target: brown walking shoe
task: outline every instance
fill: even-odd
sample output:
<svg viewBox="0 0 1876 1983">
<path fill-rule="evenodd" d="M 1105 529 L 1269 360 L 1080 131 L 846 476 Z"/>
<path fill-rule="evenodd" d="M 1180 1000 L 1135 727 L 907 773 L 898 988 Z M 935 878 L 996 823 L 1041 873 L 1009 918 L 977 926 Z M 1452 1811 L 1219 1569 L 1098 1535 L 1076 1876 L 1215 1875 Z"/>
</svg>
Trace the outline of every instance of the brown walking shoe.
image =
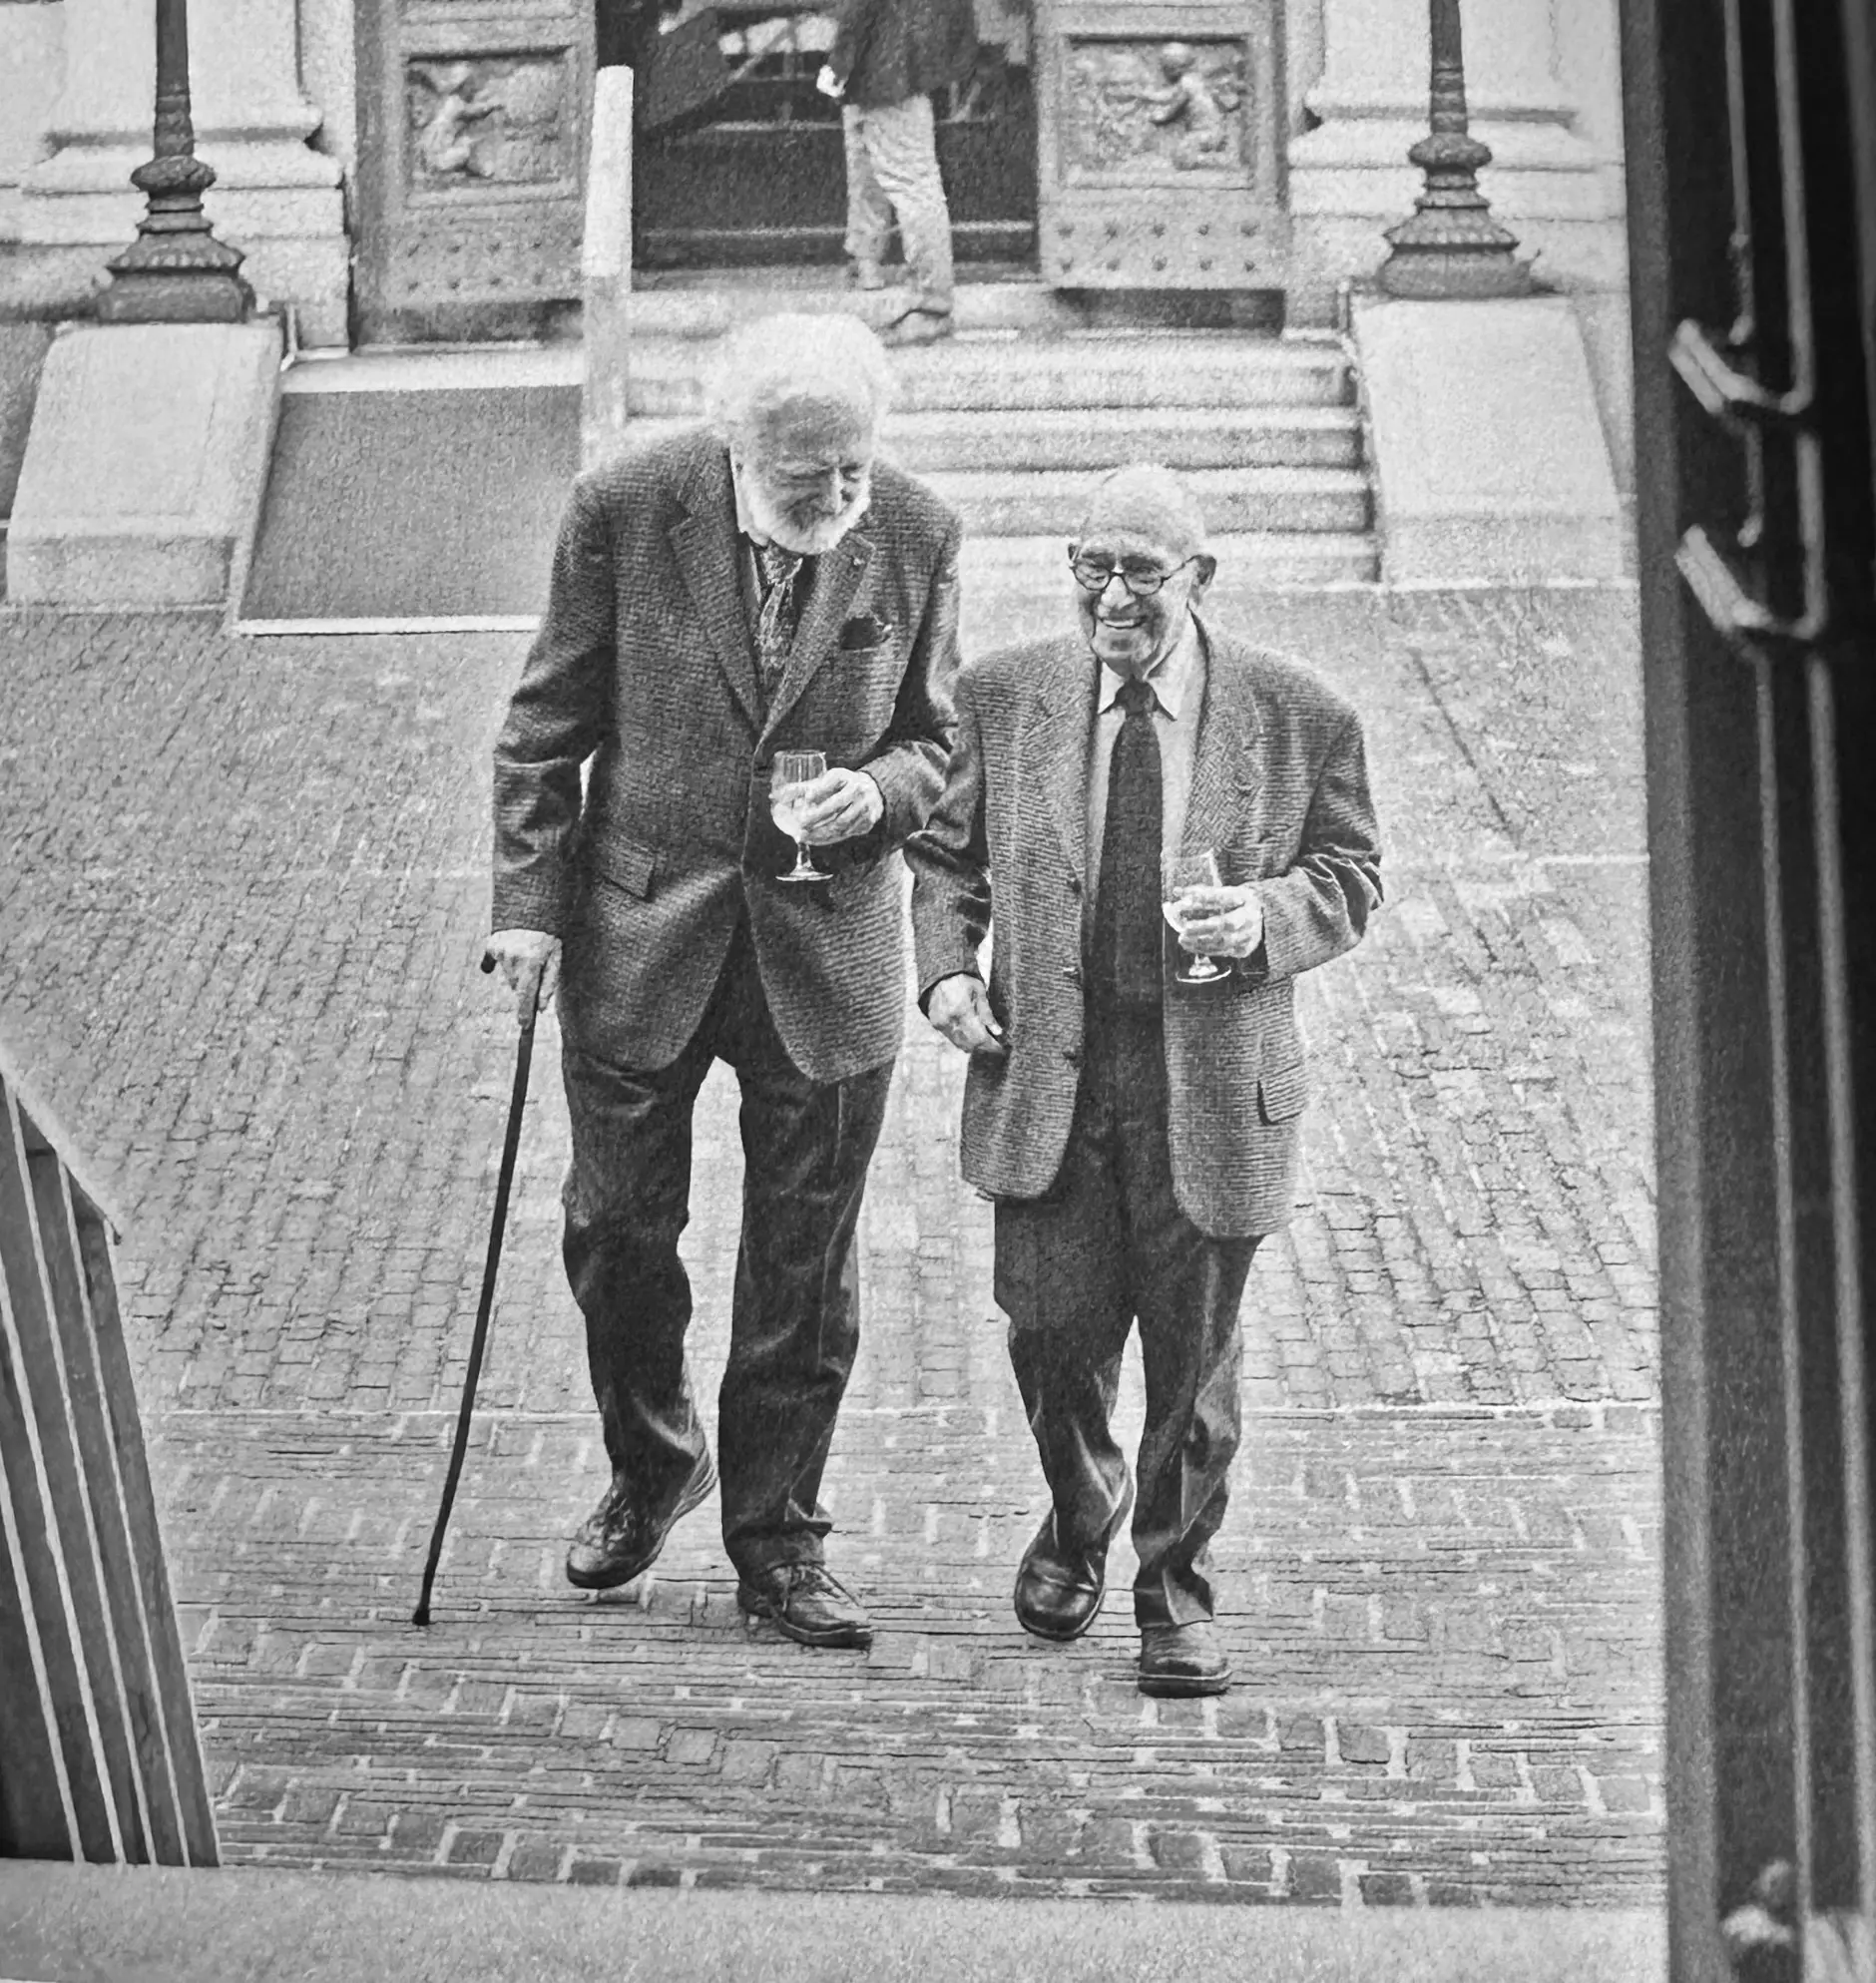
<svg viewBox="0 0 1876 1983">
<path fill-rule="evenodd" d="M 954 334 L 955 327 L 951 311 L 919 307 L 912 307 L 892 321 L 879 333 L 882 342 L 889 347 L 901 347 L 934 342 Z"/>
<path fill-rule="evenodd" d="M 1142 1649 L 1139 1662 L 1138 1685 L 1142 1694 L 1169 1699 L 1218 1695 L 1227 1692 L 1232 1675 L 1213 1622 L 1201 1620 L 1183 1624 L 1147 1625 L 1142 1628 Z"/>
<path fill-rule="evenodd" d="M 1136 1497 L 1131 1479 L 1100 1541 L 1082 1550 L 1063 1550 L 1058 1541 L 1056 1511 L 1052 1508 L 1023 1556 L 1016 1581 L 1013 1602 L 1018 1623 L 1031 1635 L 1057 1643 L 1070 1643 L 1085 1634 L 1101 1610 L 1105 1595 L 1107 1554 L 1113 1538 L 1126 1521 Z"/>
<path fill-rule="evenodd" d="M 744 1614 L 771 1619 L 784 1635 L 803 1644 L 816 1647 L 867 1647 L 872 1643 L 873 1626 L 861 1602 L 818 1562 L 781 1563 L 737 1582 L 736 1602 Z"/>
<path fill-rule="evenodd" d="M 717 1485 L 716 1468 L 706 1449 L 671 1511 L 661 1518 L 637 1503 L 618 1475 L 572 1540 L 566 1560 L 566 1579 L 581 1589 L 610 1589 L 629 1583 L 653 1566 L 677 1521 L 703 1503 Z"/>
</svg>

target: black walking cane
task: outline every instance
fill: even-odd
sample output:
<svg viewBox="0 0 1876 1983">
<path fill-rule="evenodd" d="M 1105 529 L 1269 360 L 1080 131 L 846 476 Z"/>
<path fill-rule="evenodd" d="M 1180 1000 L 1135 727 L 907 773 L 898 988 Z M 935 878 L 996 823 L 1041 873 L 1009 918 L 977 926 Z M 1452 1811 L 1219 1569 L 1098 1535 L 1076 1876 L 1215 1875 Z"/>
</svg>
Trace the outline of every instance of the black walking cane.
<svg viewBox="0 0 1876 1983">
<path fill-rule="evenodd" d="M 450 1512 L 463 1465 L 489 1323 L 527 1092 L 538 999 L 531 999 L 520 1023 L 516 1066 L 499 1174 L 483 1280 L 452 1452 L 431 1540 L 419 1598 L 411 1622 L 425 1628 L 430 1623 L 431 1598 Z M 495 958 L 485 954 L 481 967 L 485 973 L 495 970 Z"/>
</svg>

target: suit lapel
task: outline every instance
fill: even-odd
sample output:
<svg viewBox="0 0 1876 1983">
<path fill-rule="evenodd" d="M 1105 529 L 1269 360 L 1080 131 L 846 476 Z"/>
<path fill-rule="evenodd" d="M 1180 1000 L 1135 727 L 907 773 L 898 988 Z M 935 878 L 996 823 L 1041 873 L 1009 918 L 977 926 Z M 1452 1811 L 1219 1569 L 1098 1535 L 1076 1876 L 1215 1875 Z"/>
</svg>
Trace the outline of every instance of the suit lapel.
<svg viewBox="0 0 1876 1983">
<path fill-rule="evenodd" d="M 1209 633 L 1200 621 L 1199 630 L 1205 653 L 1204 695 L 1189 794 L 1180 840 L 1182 850 L 1225 847 L 1242 822 L 1245 791 L 1257 785 L 1260 729 L 1248 670 L 1234 665 L 1229 647 Z"/>
<path fill-rule="evenodd" d="M 726 455 L 718 450 L 705 457 L 685 489 L 687 512 L 669 532 L 678 565 L 731 691 L 753 730 L 762 730 L 761 702 L 753 644 L 743 604 Z"/>
<path fill-rule="evenodd" d="M 869 569 L 874 552 L 874 541 L 863 533 L 865 518 L 831 551 L 817 557 L 810 593 L 790 646 L 789 658 L 765 726 L 772 730 L 798 700 L 813 677 L 828 659 L 849 607 Z"/>
<path fill-rule="evenodd" d="M 1035 793 L 1066 854 L 1076 881 L 1085 880 L 1087 872 L 1087 767 L 1094 707 L 1095 665 L 1079 638 L 1053 649 L 1029 712 L 1021 754 L 1022 774 Z"/>
</svg>

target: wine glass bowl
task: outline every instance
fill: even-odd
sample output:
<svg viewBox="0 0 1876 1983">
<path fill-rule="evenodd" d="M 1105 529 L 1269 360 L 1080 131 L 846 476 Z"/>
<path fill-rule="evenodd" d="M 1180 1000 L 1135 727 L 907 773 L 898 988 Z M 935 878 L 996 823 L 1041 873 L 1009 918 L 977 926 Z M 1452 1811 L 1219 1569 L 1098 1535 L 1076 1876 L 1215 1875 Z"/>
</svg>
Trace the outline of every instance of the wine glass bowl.
<svg viewBox="0 0 1876 1983">
<path fill-rule="evenodd" d="M 801 834 L 806 788 L 826 773 L 826 757 L 821 751 L 779 751 L 773 759 L 769 798 L 770 814 L 777 828 L 795 843 L 796 857 L 793 867 L 776 878 L 784 882 L 822 882 L 828 877 L 812 864 L 808 844 Z"/>
<path fill-rule="evenodd" d="M 1165 917 L 1176 936 L 1190 921 L 1210 912 L 1197 907 L 1192 899 L 1196 891 L 1216 889 L 1222 885 L 1219 867 L 1213 850 L 1203 849 L 1166 855 L 1163 860 L 1163 905 Z M 1178 984 L 1197 985 L 1214 983 L 1228 975 L 1228 969 L 1207 956 L 1183 953 L 1173 978 Z"/>
</svg>

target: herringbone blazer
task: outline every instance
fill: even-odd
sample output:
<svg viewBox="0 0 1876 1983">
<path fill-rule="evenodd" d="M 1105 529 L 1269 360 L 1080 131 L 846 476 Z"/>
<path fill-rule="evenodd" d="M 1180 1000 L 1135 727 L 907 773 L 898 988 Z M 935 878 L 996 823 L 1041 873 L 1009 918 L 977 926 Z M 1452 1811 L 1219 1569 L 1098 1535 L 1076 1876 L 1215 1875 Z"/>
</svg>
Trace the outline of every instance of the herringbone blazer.
<svg viewBox="0 0 1876 1983">
<path fill-rule="evenodd" d="M 913 478 L 877 462 L 870 508 L 836 550 L 817 560 L 784 675 L 765 713 L 738 569 L 732 486 L 724 444 L 703 429 L 611 461 L 578 477 L 559 533 L 546 612 L 494 747 L 494 926 L 536 928 L 565 938 L 560 1014 L 567 1044 L 612 1064 L 652 1071 L 670 1064 L 694 1036 L 745 907 L 768 1006 L 787 1054 L 811 1080 L 834 1081 L 892 1060 L 902 1039 L 906 962 L 897 848 L 924 820 L 939 791 L 954 728 L 960 524 L 952 512 Z M 794 852 L 768 816 L 768 773 L 776 749 L 822 749 L 830 765 L 864 768 L 880 785 L 885 814 L 867 836 L 814 850 L 833 878 L 820 885 L 777 883 Z"/>
<path fill-rule="evenodd" d="M 1168 979 L 1165 1006 L 1172 1172 L 1179 1207 L 1204 1233 L 1221 1238 L 1270 1233 L 1290 1218 L 1300 1114 L 1307 1096 L 1305 1053 L 1293 1010 L 1293 979 L 1357 943 L 1381 898 L 1380 853 L 1359 722 L 1350 705 L 1303 667 L 1203 629 L 1207 678 L 1181 844 L 1216 850 L 1225 881 L 1258 883 L 1266 926 L 1262 948 L 1218 988 L 1183 988 Z M 961 1127 L 963 1175 L 991 1197 L 1023 1199 L 1047 1195 L 1062 1165 L 1073 1118 L 1084 1042 L 1088 763 L 1098 668 L 1078 635 L 972 658 L 957 680 L 958 735 L 944 792 L 926 828 L 908 845 L 919 987 L 978 967 L 982 941 L 991 935 L 990 1002 L 1007 1034 L 1008 1057 L 972 1056 Z"/>
</svg>

